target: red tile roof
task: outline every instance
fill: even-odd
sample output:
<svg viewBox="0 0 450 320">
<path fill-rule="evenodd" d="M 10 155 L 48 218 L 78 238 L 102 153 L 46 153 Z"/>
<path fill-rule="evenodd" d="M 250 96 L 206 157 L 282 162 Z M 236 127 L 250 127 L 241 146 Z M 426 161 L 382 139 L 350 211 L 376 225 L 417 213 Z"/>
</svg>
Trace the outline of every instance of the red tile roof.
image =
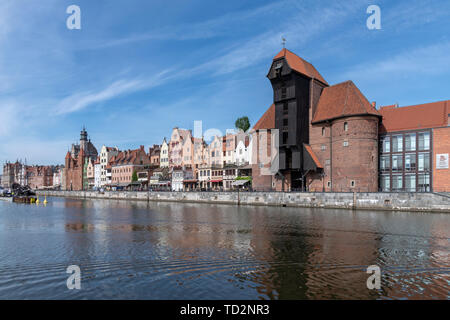
<svg viewBox="0 0 450 320">
<path fill-rule="evenodd" d="M 391 106 L 381 107 L 379 111 L 382 116 L 382 121 L 380 129 L 380 132 L 392 132 L 397 131 L 421 129 L 445 126 L 448 126 L 448 116 L 450 113 L 450 100 L 436 102 L 402 107 Z"/>
<path fill-rule="evenodd" d="M 318 169 L 319 168 L 323 169 L 323 167 L 319 160 L 313 151 L 310 145 L 304 144 L 306 150 L 313 160 Z"/>
<path fill-rule="evenodd" d="M 298 56 L 292 52 L 286 49 L 282 49 L 272 60 L 276 60 L 284 57 L 289 64 L 290 68 L 300 73 L 309 77 L 309 78 L 313 78 L 318 80 L 325 84 L 328 84 L 318 71 L 317 71 L 313 65 Z"/>
<path fill-rule="evenodd" d="M 371 115 L 380 116 L 379 112 L 374 107 L 365 97 L 351 80 L 331 86 L 324 88 L 320 97 L 312 122 L 315 123 L 348 116 L 363 115 Z"/>
<path fill-rule="evenodd" d="M 270 129 L 276 128 L 275 127 L 275 106 L 273 103 L 269 108 L 256 123 L 253 128 L 253 130 Z"/>
</svg>

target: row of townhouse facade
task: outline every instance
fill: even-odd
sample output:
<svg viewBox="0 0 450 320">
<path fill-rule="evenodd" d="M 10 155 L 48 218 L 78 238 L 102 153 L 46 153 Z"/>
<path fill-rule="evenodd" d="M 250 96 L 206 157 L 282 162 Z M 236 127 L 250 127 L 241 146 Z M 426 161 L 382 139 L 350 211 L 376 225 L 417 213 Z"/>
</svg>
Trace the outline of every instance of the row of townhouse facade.
<svg viewBox="0 0 450 320">
<path fill-rule="evenodd" d="M 164 138 L 161 145 L 152 145 L 146 153 L 144 146 L 134 150 L 121 150 L 117 147 L 102 146 L 99 154 L 89 138 L 85 129 L 81 131 L 79 144 L 73 145 L 66 155 L 66 165 L 64 189 L 69 190 L 122 189 L 154 189 L 177 190 L 225 190 L 232 189 L 236 179 L 242 176 L 246 177 L 240 184 L 250 182 L 251 171 L 252 143 L 251 135 L 243 132 L 229 133 L 222 137 L 216 135 L 208 145 L 203 138 L 193 137 L 192 131 L 175 127 L 168 141 Z"/>
<path fill-rule="evenodd" d="M 12 188 L 13 185 L 28 186 L 32 189 L 40 189 L 59 188 L 63 182 L 63 177 L 64 167 L 59 165 L 29 165 L 23 164 L 20 160 L 13 163 L 8 162 L 3 165 L 3 177 L 0 186 L 7 189 Z"/>
<path fill-rule="evenodd" d="M 167 167 L 172 173 L 172 190 L 176 191 L 185 190 L 229 190 L 240 184 L 235 183 L 243 174 L 247 179 L 242 182 L 250 181 L 251 171 L 252 144 L 251 135 L 242 131 L 235 133 L 228 133 L 223 136 L 214 136 L 208 145 L 202 137 L 193 137 L 192 131 L 174 127 L 169 141 L 165 147 L 166 141 L 164 138 L 161 150 L 166 149 L 168 154 L 166 163 L 161 162 L 161 167 Z M 163 153 L 161 153 L 161 160 L 163 157 Z"/>
</svg>

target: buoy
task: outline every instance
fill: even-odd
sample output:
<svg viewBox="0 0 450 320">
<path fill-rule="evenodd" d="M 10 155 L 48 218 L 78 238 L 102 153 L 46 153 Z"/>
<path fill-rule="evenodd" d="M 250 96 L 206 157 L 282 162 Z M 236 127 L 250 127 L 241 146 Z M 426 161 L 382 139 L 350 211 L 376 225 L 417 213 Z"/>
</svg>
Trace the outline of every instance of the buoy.
<svg viewBox="0 0 450 320">
<path fill-rule="evenodd" d="M 45 197 L 43 204 L 47 204 L 46 194 Z"/>
<path fill-rule="evenodd" d="M 36 204 L 40 204 L 38 203 L 40 202 L 38 197 L 37 196 L 36 203 Z"/>
</svg>

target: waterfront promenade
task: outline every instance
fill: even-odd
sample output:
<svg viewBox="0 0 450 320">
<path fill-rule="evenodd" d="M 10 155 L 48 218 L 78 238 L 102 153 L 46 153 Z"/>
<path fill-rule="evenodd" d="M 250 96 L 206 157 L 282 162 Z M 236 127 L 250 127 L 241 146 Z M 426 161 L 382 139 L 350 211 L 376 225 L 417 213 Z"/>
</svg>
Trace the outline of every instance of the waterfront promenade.
<svg viewBox="0 0 450 320">
<path fill-rule="evenodd" d="M 156 192 L 122 191 L 107 191 L 103 192 L 91 191 L 36 191 L 39 196 L 52 196 L 76 198 L 153 201 L 170 202 L 210 203 L 236 205 L 253 205 L 291 207 L 300 207 L 346 209 L 388 210 L 389 211 L 450 212 L 450 196 L 434 193 L 312 193 L 290 192 Z"/>
</svg>

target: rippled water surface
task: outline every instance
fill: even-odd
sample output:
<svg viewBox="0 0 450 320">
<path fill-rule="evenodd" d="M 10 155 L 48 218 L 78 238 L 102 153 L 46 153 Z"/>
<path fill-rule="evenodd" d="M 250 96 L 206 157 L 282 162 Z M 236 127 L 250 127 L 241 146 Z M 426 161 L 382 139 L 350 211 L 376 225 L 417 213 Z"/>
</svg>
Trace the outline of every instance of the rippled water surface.
<svg viewBox="0 0 450 320">
<path fill-rule="evenodd" d="M 450 214 L 403 213 L 289 208 L 257 207 L 214 205 L 50 198 L 47 206 L 25 205 L 0 201 L 0 299 L 7 299 L 380 299 L 425 299 L 450 299 Z M 370 265 L 379 265 L 382 271 L 381 290 L 368 290 L 366 268 Z M 66 267 L 77 264 L 81 269 L 81 290 L 68 290 Z"/>
</svg>

